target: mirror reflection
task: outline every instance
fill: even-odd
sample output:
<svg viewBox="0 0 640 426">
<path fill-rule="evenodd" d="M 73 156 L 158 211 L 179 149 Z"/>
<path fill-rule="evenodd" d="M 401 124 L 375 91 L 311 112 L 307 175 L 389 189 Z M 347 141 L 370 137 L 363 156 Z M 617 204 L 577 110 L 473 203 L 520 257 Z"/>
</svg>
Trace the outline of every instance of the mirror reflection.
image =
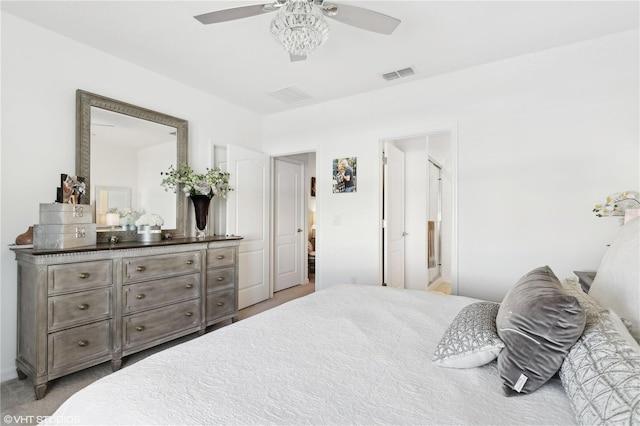
<svg viewBox="0 0 640 426">
<path fill-rule="evenodd" d="M 169 165 L 174 164 L 177 157 L 176 128 L 132 117 L 91 106 L 91 182 L 95 187 L 96 218 L 98 225 L 117 225 L 112 215 L 108 224 L 106 214 L 118 213 L 122 219 L 121 225 L 131 225 L 131 216 L 130 211 L 140 214 L 147 213 L 159 214 L 164 220 L 163 228 L 176 229 L 176 194 L 166 191 L 160 186 L 161 174 Z"/>
<path fill-rule="evenodd" d="M 91 203 L 96 205 L 96 223 L 106 226 L 100 229 L 108 229 L 106 220 L 112 228 L 117 221 L 114 210 L 120 213 L 119 224 L 135 222 L 138 216 L 149 214 L 161 216 L 164 221 L 162 228 L 165 234 L 177 237 L 185 237 L 187 204 L 184 197 L 165 191 L 161 184 L 161 171 L 166 171 L 168 167 L 187 164 L 188 132 L 188 121 L 162 113 L 81 90 L 76 91 L 76 174 L 85 178 L 87 185 L 86 191 Z"/>
<path fill-rule="evenodd" d="M 96 224 L 99 226 L 113 226 L 128 225 L 125 220 L 121 220 L 121 214 L 129 211 L 133 212 L 131 198 L 131 188 L 123 187 L 108 187 L 96 186 L 94 193 L 95 194 L 96 216 Z"/>
</svg>

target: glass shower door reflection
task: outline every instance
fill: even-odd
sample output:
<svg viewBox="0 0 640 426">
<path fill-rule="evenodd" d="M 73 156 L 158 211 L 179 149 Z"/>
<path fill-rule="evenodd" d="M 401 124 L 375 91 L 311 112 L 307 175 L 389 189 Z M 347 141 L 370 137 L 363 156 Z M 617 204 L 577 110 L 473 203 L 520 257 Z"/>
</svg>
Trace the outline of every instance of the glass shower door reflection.
<svg viewBox="0 0 640 426">
<path fill-rule="evenodd" d="M 429 158 L 428 166 L 429 164 L 429 183 L 427 233 L 427 259 L 429 284 L 435 282 L 441 275 L 441 214 L 442 206 L 441 167 Z"/>
</svg>

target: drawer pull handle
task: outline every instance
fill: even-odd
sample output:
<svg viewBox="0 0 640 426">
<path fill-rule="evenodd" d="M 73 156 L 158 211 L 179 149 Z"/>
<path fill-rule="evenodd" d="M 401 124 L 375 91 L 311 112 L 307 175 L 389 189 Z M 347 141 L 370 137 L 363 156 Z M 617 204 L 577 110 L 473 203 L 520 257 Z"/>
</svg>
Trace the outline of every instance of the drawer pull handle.
<svg viewBox="0 0 640 426">
<path fill-rule="evenodd" d="M 137 327 L 136 325 L 136 330 L 139 331 L 144 331 L 145 329 L 146 328 L 142 325 L 138 325 Z"/>
<path fill-rule="evenodd" d="M 85 279 L 89 277 L 91 275 L 88 273 L 82 272 L 84 273 L 81 273 L 77 276 L 81 279 Z"/>
<path fill-rule="evenodd" d="M 224 259 L 224 255 L 219 255 L 218 254 L 217 259 L 220 260 Z"/>
<path fill-rule="evenodd" d="M 79 340 L 78 342 L 78 346 L 83 347 L 87 346 L 89 342 L 86 340 Z"/>
<path fill-rule="evenodd" d="M 137 299 L 141 299 L 145 298 L 145 294 L 144 294 L 140 293 L 142 294 L 137 294 L 136 297 Z"/>
<path fill-rule="evenodd" d="M 79 305 L 78 304 L 78 309 L 83 310 L 84 310 L 88 309 L 89 305 L 84 303 Z"/>
<path fill-rule="evenodd" d="M 194 263 L 193 260 L 189 259 L 190 260 L 187 260 L 186 264 L 188 265 L 192 265 Z"/>
<path fill-rule="evenodd" d="M 217 306 L 220 307 L 224 305 L 224 303 L 222 302 L 217 302 Z"/>
<path fill-rule="evenodd" d="M 193 288 L 193 284 L 186 284 L 185 288 L 186 287 L 188 289 L 189 289 Z"/>
<path fill-rule="evenodd" d="M 220 282 L 224 280 L 224 277 L 217 277 L 217 281 L 221 281 Z"/>
<path fill-rule="evenodd" d="M 193 313 L 191 312 L 186 312 L 185 316 L 186 315 L 188 317 L 194 316 L 193 315 Z"/>
<path fill-rule="evenodd" d="M 144 266 L 139 266 L 135 269 L 139 272 L 141 272 L 145 271 L 146 267 Z"/>
</svg>

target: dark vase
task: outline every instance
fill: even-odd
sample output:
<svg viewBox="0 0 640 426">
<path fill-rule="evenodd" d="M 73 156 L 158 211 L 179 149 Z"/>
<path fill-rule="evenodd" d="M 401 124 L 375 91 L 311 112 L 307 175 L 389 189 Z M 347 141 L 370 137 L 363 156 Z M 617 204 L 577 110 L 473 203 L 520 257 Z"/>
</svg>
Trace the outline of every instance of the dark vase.
<svg viewBox="0 0 640 426">
<path fill-rule="evenodd" d="M 190 198 L 194 206 L 196 221 L 196 237 L 201 238 L 206 236 L 206 228 L 209 209 L 211 198 L 205 195 L 191 195 Z"/>
</svg>

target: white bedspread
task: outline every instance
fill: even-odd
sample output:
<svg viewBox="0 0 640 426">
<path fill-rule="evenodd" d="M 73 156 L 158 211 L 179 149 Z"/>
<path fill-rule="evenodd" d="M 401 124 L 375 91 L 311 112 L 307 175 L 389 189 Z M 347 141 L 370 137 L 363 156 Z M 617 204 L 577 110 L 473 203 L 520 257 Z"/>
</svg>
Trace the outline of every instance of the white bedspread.
<svg viewBox="0 0 640 426">
<path fill-rule="evenodd" d="M 504 397 L 495 361 L 483 367 L 462 370 L 437 367 L 430 362 L 433 352 L 444 331 L 462 307 L 477 300 L 468 298 L 372 286 L 338 285 L 286 304 L 151 356 L 104 378 L 77 393 L 64 403 L 50 419 L 59 422 L 64 418 L 75 424 L 195 424 L 218 425 L 254 424 L 337 424 L 341 425 L 362 424 L 540 424 L 576 424 L 559 379 L 553 379 L 531 395 Z"/>
</svg>

